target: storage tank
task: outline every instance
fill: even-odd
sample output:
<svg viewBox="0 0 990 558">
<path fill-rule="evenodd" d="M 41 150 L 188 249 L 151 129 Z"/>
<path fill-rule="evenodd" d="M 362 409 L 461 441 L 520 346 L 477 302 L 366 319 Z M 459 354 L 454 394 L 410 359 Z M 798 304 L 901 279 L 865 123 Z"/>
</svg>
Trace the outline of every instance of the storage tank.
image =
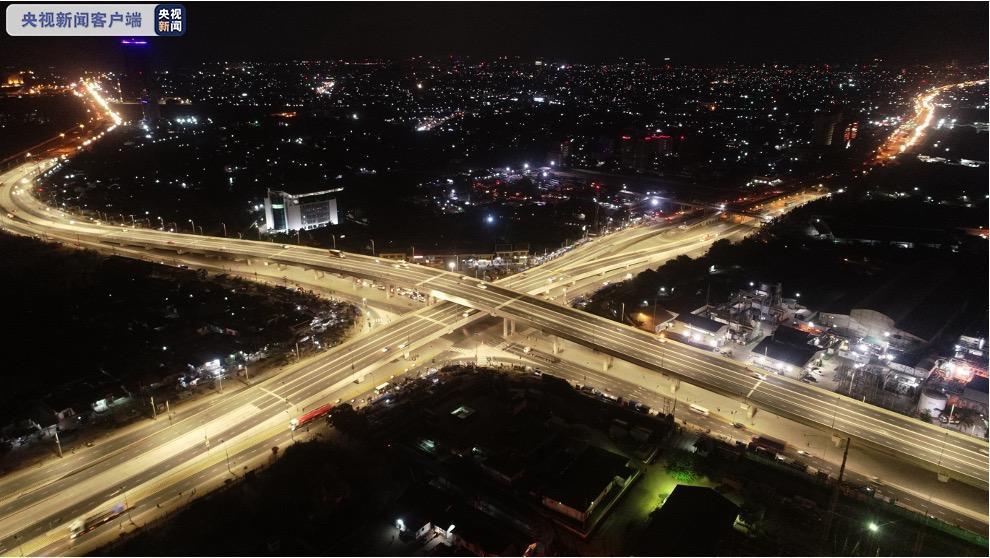
<svg viewBox="0 0 990 558">
<path fill-rule="evenodd" d="M 927 388 L 922 391 L 918 405 L 918 410 L 919 414 L 923 413 L 927 409 L 933 417 L 938 417 L 945 408 L 947 403 L 947 396 L 939 390 L 931 388 Z"/>
</svg>

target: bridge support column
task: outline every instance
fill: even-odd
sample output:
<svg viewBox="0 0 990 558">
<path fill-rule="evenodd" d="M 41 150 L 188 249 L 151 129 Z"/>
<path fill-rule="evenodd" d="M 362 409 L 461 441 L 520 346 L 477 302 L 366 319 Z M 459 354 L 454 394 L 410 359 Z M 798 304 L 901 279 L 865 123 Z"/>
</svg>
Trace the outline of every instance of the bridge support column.
<svg viewBox="0 0 990 558">
<path fill-rule="evenodd" d="M 937 477 L 938 481 L 944 483 L 948 483 L 950 479 L 950 477 L 944 474 L 938 474 Z"/>
<path fill-rule="evenodd" d="M 552 338 L 553 345 L 552 346 L 552 354 L 557 355 L 560 351 L 559 344 L 557 336 L 553 335 Z"/>
<path fill-rule="evenodd" d="M 676 393 L 679 388 L 680 380 L 676 379 L 672 379 L 670 385 L 670 390 L 672 394 L 676 394 Z"/>
<path fill-rule="evenodd" d="M 390 299 L 392 295 L 392 286 L 387 284 L 386 284 L 385 295 L 386 293 L 386 299 Z"/>
<path fill-rule="evenodd" d="M 510 334 L 509 332 L 510 330 L 510 320 L 507 318 L 503 318 L 503 338 L 508 338 Z"/>
<path fill-rule="evenodd" d="M 613 357 L 609 355 L 605 354 L 602 361 L 603 367 L 603 372 L 608 371 L 613 363 Z"/>
<path fill-rule="evenodd" d="M 516 324 L 515 320 L 510 320 L 509 325 L 510 332 L 509 330 L 510 335 L 515 335 L 516 333 Z"/>
</svg>

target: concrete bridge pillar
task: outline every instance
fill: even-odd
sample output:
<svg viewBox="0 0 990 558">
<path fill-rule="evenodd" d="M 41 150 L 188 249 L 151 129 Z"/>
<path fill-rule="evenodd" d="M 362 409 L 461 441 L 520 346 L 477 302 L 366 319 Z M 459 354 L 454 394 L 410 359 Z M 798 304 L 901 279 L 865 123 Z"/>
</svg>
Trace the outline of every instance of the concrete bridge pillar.
<svg viewBox="0 0 990 558">
<path fill-rule="evenodd" d="M 672 394 L 676 394 L 676 393 L 679 388 L 680 380 L 676 379 L 672 379 L 670 385 L 670 390 Z"/>
<path fill-rule="evenodd" d="M 552 354 L 557 355 L 560 351 L 560 349 L 558 339 L 556 335 L 552 336 L 551 335 L 553 344 L 552 347 Z"/>
<path fill-rule="evenodd" d="M 603 372 L 608 371 L 613 363 L 613 358 L 611 355 L 603 354 L 603 362 L 602 360 L 603 368 Z"/>
<path fill-rule="evenodd" d="M 510 320 L 507 318 L 503 318 L 503 338 L 508 338 L 509 336 L 509 328 L 510 330 L 509 324 Z"/>
<path fill-rule="evenodd" d="M 509 322 L 509 326 L 510 332 L 509 330 L 510 335 L 515 335 L 516 333 L 516 324 L 515 320 L 510 320 Z"/>
</svg>

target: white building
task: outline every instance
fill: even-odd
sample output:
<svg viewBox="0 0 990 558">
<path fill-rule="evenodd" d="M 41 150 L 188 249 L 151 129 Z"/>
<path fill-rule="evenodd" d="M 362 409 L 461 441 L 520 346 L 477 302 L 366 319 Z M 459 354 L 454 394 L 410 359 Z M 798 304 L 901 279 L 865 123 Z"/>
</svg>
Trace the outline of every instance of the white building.
<svg viewBox="0 0 990 558">
<path fill-rule="evenodd" d="M 311 229 L 331 224 L 338 224 L 337 204 L 335 194 L 341 192 L 344 188 L 326 190 L 301 194 L 292 194 L 282 191 L 269 190 L 264 203 L 265 210 L 266 230 L 280 232 Z"/>
</svg>

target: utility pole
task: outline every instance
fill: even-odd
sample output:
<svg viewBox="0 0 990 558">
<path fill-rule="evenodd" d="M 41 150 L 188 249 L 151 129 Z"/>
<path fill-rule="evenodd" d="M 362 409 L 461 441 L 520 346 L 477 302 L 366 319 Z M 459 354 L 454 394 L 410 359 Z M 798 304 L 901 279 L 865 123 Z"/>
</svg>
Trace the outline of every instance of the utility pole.
<svg viewBox="0 0 990 558">
<path fill-rule="evenodd" d="M 851 442 L 851 438 L 846 438 L 846 442 L 840 467 L 837 480 L 833 491 L 830 503 L 829 512 L 827 515 L 825 525 L 822 531 L 821 544 L 823 548 L 820 549 L 825 555 L 830 554 L 823 546 L 827 543 L 835 513 L 836 508 L 838 501 L 850 446 Z"/>
<path fill-rule="evenodd" d="M 170 409 L 169 401 L 167 399 L 166 401 L 166 411 L 171 425 L 172 421 L 172 415 Z"/>
<path fill-rule="evenodd" d="M 157 412 L 153 396 L 151 396 L 150 399 L 150 404 L 152 409 L 153 417 L 151 418 L 156 419 L 157 417 Z"/>
</svg>

